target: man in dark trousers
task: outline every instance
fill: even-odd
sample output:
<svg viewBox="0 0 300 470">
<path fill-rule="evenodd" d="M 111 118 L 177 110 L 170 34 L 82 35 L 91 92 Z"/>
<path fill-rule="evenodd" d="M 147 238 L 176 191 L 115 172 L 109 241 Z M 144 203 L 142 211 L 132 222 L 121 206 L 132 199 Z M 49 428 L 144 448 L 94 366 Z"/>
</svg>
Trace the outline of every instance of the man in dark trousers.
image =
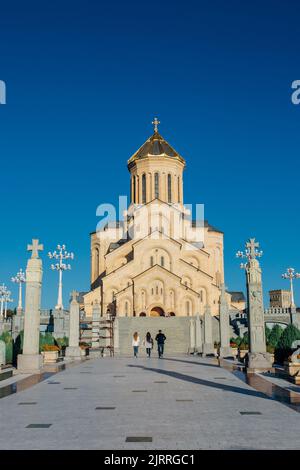
<svg viewBox="0 0 300 470">
<path fill-rule="evenodd" d="M 157 333 L 155 340 L 156 338 L 158 350 L 159 359 L 160 358 L 163 356 L 164 350 L 164 344 L 166 340 L 166 336 L 163 334 L 161 330 L 159 330 L 158 335 Z"/>
</svg>

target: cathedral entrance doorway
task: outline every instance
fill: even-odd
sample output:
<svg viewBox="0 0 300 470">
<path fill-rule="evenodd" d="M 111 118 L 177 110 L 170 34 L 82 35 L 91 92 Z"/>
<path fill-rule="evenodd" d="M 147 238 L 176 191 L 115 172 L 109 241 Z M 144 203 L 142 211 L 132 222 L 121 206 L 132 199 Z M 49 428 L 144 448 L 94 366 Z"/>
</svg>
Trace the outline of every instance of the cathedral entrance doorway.
<svg viewBox="0 0 300 470">
<path fill-rule="evenodd" d="M 165 314 L 162 308 L 160 307 L 153 307 L 150 312 L 150 316 L 154 317 L 165 316 Z"/>
</svg>

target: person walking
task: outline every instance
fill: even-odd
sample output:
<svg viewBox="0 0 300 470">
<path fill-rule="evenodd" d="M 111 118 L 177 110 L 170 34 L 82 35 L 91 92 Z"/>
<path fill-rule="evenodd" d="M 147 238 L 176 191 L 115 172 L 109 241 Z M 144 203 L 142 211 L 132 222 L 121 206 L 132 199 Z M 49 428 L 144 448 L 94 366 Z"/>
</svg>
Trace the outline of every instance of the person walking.
<svg viewBox="0 0 300 470">
<path fill-rule="evenodd" d="M 140 343 L 140 339 L 137 331 L 133 335 L 132 343 L 134 355 L 135 358 L 137 358 L 138 351 Z"/>
<path fill-rule="evenodd" d="M 157 342 L 158 352 L 159 358 L 163 358 L 162 357 L 164 353 L 164 345 L 166 340 L 166 336 L 163 334 L 161 330 L 160 329 L 158 333 L 155 338 Z"/>
<path fill-rule="evenodd" d="M 150 358 L 151 357 L 151 353 L 153 346 L 153 340 L 151 336 L 150 332 L 147 332 L 146 336 L 143 343 L 146 348 L 146 352 L 148 357 Z"/>
</svg>

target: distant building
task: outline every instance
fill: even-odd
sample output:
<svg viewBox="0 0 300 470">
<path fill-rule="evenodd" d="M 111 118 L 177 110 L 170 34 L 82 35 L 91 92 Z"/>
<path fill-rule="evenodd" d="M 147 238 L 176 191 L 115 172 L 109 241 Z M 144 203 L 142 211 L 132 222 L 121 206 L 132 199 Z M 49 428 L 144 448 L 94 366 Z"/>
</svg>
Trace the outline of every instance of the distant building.
<svg viewBox="0 0 300 470">
<path fill-rule="evenodd" d="M 244 295 L 243 292 L 242 292 L 231 291 L 227 293 L 230 294 L 231 298 L 231 302 L 230 307 L 239 311 L 243 311 L 246 307 L 246 300 Z"/>
<path fill-rule="evenodd" d="M 270 307 L 290 308 L 291 306 L 291 294 L 290 290 L 279 289 L 277 290 L 273 290 L 269 291 L 270 301 Z"/>
</svg>

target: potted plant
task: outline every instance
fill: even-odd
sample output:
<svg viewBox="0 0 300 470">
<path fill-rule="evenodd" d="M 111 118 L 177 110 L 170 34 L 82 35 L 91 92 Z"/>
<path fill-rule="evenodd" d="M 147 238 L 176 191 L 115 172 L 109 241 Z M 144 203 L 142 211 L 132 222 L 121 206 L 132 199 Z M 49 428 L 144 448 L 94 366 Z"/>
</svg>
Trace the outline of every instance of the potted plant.
<svg viewBox="0 0 300 470">
<path fill-rule="evenodd" d="M 232 350 L 232 354 L 235 358 L 237 355 L 238 351 L 237 346 L 238 348 L 237 342 L 233 339 L 231 339 L 230 342 L 230 346 Z"/>
<path fill-rule="evenodd" d="M 47 364 L 55 363 L 58 361 L 58 357 L 60 349 L 58 346 L 50 344 L 44 344 L 42 347 L 43 362 Z"/>
</svg>

